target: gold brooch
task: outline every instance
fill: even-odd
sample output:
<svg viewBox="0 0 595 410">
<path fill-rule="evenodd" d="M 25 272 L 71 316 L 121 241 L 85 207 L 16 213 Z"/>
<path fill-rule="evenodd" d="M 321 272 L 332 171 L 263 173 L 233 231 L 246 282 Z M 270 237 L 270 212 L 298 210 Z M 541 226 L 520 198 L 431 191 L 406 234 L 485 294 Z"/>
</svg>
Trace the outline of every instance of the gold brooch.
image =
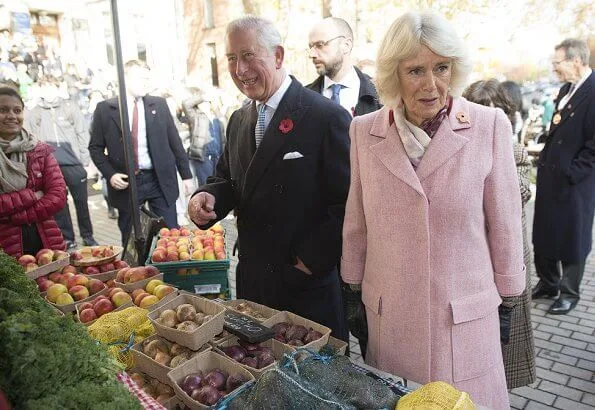
<svg viewBox="0 0 595 410">
<path fill-rule="evenodd" d="M 561 119 L 561 115 L 558 113 L 556 113 L 553 117 L 552 121 L 554 125 L 556 125 L 560 123 Z"/>
<path fill-rule="evenodd" d="M 470 124 L 470 122 L 469 118 L 467 114 L 463 112 L 459 112 L 456 114 L 456 118 L 462 123 L 466 123 Z"/>
</svg>

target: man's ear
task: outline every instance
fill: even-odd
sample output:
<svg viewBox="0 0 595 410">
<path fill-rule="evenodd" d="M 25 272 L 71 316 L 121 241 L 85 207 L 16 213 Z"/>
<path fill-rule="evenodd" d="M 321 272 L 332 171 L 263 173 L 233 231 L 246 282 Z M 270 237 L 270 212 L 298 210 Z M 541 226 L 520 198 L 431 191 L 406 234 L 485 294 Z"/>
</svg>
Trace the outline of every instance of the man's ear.
<svg viewBox="0 0 595 410">
<path fill-rule="evenodd" d="M 284 50 L 283 46 L 278 45 L 280 46 L 276 46 L 275 53 L 275 65 L 277 69 L 281 69 L 283 65 L 284 55 Z"/>
<path fill-rule="evenodd" d="M 352 50 L 353 46 L 353 40 L 350 38 L 346 38 L 343 42 L 342 46 L 343 48 L 343 54 L 350 54 Z"/>
</svg>

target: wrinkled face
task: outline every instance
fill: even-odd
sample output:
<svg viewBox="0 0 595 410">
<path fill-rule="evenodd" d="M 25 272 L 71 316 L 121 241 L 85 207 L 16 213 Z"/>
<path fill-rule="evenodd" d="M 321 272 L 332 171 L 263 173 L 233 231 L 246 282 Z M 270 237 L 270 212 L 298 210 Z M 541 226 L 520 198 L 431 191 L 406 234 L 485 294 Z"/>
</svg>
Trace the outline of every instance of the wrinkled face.
<svg viewBox="0 0 595 410">
<path fill-rule="evenodd" d="M 143 97 L 150 91 L 150 71 L 143 67 L 137 66 L 131 66 L 126 71 L 126 76 L 125 81 L 127 90 L 130 95 L 136 98 Z"/>
<path fill-rule="evenodd" d="M 250 99 L 265 102 L 276 92 L 284 78 L 282 67 L 284 52 L 282 46 L 277 46 L 274 52 L 262 46 L 258 43 L 255 31 L 251 30 L 243 31 L 237 30 L 227 35 L 226 48 L 226 55 L 228 62 L 228 70 L 237 88 Z"/>
<path fill-rule="evenodd" d="M 23 106 L 17 97 L 6 95 L 0 95 L 0 138 L 7 140 L 11 140 L 20 133 L 23 122 Z"/>
<path fill-rule="evenodd" d="M 452 62 L 450 58 L 440 56 L 431 51 L 428 47 L 422 46 L 419 53 L 415 57 L 401 61 L 398 65 L 397 74 L 401 89 L 401 96 L 404 104 L 407 119 L 418 126 L 424 121 L 433 118 L 446 103 L 451 79 Z"/>
<path fill-rule="evenodd" d="M 318 75 L 327 76 L 332 80 L 341 68 L 343 64 L 344 49 L 343 38 L 331 24 L 317 26 L 309 33 L 309 54 L 316 69 Z"/>
<path fill-rule="evenodd" d="M 566 57 L 565 49 L 560 49 L 556 50 L 552 62 L 553 70 L 556 75 L 561 82 L 566 82 L 574 80 L 574 70 L 575 72 L 574 62 Z"/>
</svg>

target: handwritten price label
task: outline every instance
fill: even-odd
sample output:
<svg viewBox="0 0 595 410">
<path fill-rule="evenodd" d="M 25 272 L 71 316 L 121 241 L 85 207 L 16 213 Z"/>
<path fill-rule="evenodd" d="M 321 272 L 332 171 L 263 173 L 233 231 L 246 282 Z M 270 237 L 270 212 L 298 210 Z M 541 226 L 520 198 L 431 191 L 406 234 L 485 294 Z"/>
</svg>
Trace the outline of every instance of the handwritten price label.
<svg viewBox="0 0 595 410">
<path fill-rule="evenodd" d="M 250 343 L 258 343 L 269 339 L 274 336 L 274 332 L 270 329 L 264 326 L 252 319 L 244 315 L 226 310 L 224 327 L 227 331 Z"/>
</svg>

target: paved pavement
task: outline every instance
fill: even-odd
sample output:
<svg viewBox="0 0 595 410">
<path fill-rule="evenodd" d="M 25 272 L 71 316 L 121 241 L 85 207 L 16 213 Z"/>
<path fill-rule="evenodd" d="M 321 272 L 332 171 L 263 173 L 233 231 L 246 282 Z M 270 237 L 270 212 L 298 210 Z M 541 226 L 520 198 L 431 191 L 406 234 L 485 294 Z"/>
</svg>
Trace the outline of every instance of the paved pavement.
<svg viewBox="0 0 595 410">
<path fill-rule="evenodd" d="M 532 314 L 535 342 L 535 349 L 538 379 L 532 385 L 512 390 L 510 396 L 512 409 L 566 409 L 570 410 L 595 409 L 595 256 L 593 252 L 588 261 L 581 287 L 581 300 L 575 309 L 567 315 L 555 316 L 545 314 L 551 302 L 539 301 L 533 303 Z M 95 233 L 95 239 L 102 244 L 119 244 L 120 237 L 116 222 L 107 218 L 106 206 L 99 194 L 89 198 L 89 205 Z M 228 252 L 230 252 L 237 233 L 232 218 L 223 221 L 228 233 Z M 235 290 L 235 268 L 238 260 L 233 257 L 229 274 L 231 290 Z M 362 360 L 356 340 L 352 338 L 350 346 L 355 360 Z M 532 219 L 532 202 L 528 207 L 528 219 Z M 74 205 L 70 201 L 71 215 L 75 215 Z M 533 275 L 533 283 L 538 282 Z"/>
</svg>

